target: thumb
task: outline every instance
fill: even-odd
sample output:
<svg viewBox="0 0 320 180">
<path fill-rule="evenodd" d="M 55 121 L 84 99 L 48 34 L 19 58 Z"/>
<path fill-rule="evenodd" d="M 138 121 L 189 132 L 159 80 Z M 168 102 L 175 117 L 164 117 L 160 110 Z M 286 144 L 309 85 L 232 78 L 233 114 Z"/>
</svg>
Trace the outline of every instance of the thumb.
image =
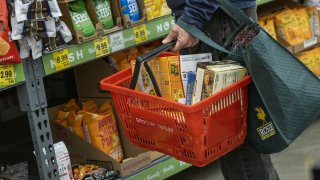
<svg viewBox="0 0 320 180">
<path fill-rule="evenodd" d="M 164 44 L 166 44 L 176 39 L 178 35 L 178 32 L 174 31 L 171 31 L 167 36 L 162 42 Z"/>
</svg>

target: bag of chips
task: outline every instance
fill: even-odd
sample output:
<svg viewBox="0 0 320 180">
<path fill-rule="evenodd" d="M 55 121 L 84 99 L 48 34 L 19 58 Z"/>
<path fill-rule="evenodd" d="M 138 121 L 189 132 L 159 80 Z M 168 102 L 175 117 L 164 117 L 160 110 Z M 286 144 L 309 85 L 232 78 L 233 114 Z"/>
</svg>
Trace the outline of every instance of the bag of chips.
<svg viewBox="0 0 320 180">
<path fill-rule="evenodd" d="M 99 21 L 102 23 L 104 29 L 110 29 L 114 27 L 114 23 L 112 15 L 111 5 L 110 4 L 110 0 L 94 0 L 94 4 L 96 13 Z"/>
<path fill-rule="evenodd" d="M 95 26 L 93 24 L 87 12 L 84 1 L 82 0 L 77 0 L 75 1 L 69 2 L 69 6 L 70 14 L 71 15 L 74 29 L 82 32 L 82 34 L 84 37 L 88 37 L 94 35 L 96 32 Z"/>
<path fill-rule="evenodd" d="M 13 64 L 20 63 L 21 61 L 21 59 L 19 55 L 19 52 L 14 42 L 9 40 L 9 35 L 10 29 L 8 23 L 9 14 L 8 13 L 7 4 L 6 0 L 0 0 L 0 5 L 1 3 L 0 10 L 0 57 L 0 64 Z"/>
<path fill-rule="evenodd" d="M 101 115 L 83 111 L 78 113 L 84 115 L 83 121 L 84 119 L 83 126 L 84 130 L 87 137 L 85 138 L 90 139 L 90 140 L 92 144 L 119 162 L 121 162 L 124 158 L 119 136 L 116 123 L 112 108 L 110 110 L 105 112 Z"/>
<path fill-rule="evenodd" d="M 279 38 L 280 37 L 283 39 L 291 45 L 296 45 L 303 42 L 304 40 L 302 33 L 299 27 L 300 27 L 298 23 L 295 15 L 293 11 L 289 9 L 286 9 L 275 16 L 276 20 L 276 27 Z"/>
<path fill-rule="evenodd" d="M 304 40 L 308 40 L 312 38 L 312 31 L 310 26 L 308 14 L 306 9 L 305 8 L 301 8 L 301 9 L 294 10 L 294 11 L 299 28 L 304 39 Z"/>
</svg>

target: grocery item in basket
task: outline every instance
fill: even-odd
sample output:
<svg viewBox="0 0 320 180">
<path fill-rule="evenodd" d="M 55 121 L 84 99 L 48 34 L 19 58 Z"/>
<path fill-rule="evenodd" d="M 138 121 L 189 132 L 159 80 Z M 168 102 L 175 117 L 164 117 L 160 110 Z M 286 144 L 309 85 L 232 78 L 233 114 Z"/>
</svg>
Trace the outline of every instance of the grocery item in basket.
<svg viewBox="0 0 320 180">
<path fill-rule="evenodd" d="M 81 32 L 84 37 L 88 37 L 94 35 L 96 32 L 95 26 L 93 24 L 88 14 L 85 6 L 85 2 L 82 0 L 77 0 L 75 1 L 69 2 L 69 6 L 70 14 L 71 15 L 74 29 Z"/>
<path fill-rule="evenodd" d="M 109 155 L 120 163 L 123 159 L 123 153 L 117 128 L 117 123 L 116 125 L 115 117 L 112 110 L 108 110 L 110 111 L 106 112 L 102 115 L 92 113 L 83 111 L 79 112 L 79 114 L 83 114 L 84 116 L 84 123 L 83 125 L 85 133 L 87 137 L 85 138 L 90 139 L 90 140 L 93 145 L 98 148 L 102 151 Z"/>
<path fill-rule="evenodd" d="M 107 169 L 94 165 L 89 165 L 85 164 L 87 165 L 78 165 L 74 167 L 73 171 L 75 180 L 93 180 L 91 179 L 98 180 L 108 180 L 115 179 L 118 177 L 119 173 L 114 171 L 108 171 Z"/>
<path fill-rule="evenodd" d="M 104 29 L 112 29 L 110 28 L 114 27 L 114 23 L 112 15 L 111 5 L 110 4 L 110 0 L 94 0 L 94 3 L 95 9 L 98 19 L 102 24 Z"/>
<path fill-rule="evenodd" d="M 73 175 L 72 171 L 71 162 L 68 150 L 64 143 L 63 142 L 59 142 L 59 143 L 54 144 L 54 149 L 56 157 L 58 167 L 59 171 L 60 180 L 73 180 Z"/>
<path fill-rule="evenodd" d="M 319 13 L 317 9 L 317 7 L 313 6 L 308 8 L 307 7 L 307 11 L 309 19 L 310 26 L 312 30 L 312 36 L 319 36 L 320 34 L 320 26 Z"/>
<path fill-rule="evenodd" d="M 283 39 L 291 45 L 296 45 L 303 42 L 304 40 L 302 33 L 299 27 L 300 27 L 298 23 L 295 15 L 293 11 L 289 9 L 288 9 L 286 10 L 285 10 L 276 15 L 276 26 L 277 34 Z"/>
<path fill-rule="evenodd" d="M 130 21 L 138 21 L 140 19 L 139 8 L 137 2 L 137 0 L 120 0 L 122 12 L 122 14 L 130 16 L 129 17 Z"/>
<path fill-rule="evenodd" d="M 312 30 L 310 26 L 308 13 L 307 12 L 306 8 L 302 8 L 300 9 L 294 10 L 294 11 L 299 28 L 304 39 L 304 40 L 308 40 L 312 38 Z"/>
<path fill-rule="evenodd" d="M 71 131 L 78 136 L 83 139 L 87 138 L 85 136 L 85 134 L 83 128 L 83 115 L 81 114 L 76 114 L 76 112 L 74 111 L 71 112 L 70 111 L 67 119 L 68 121 L 68 127 L 70 130 Z"/>
<path fill-rule="evenodd" d="M 242 79 L 246 74 L 246 69 L 240 65 L 234 64 L 228 64 L 226 60 L 226 62 L 221 61 L 213 62 L 206 62 L 197 64 L 197 72 L 196 83 L 193 96 L 193 105 L 217 93 Z"/>
</svg>

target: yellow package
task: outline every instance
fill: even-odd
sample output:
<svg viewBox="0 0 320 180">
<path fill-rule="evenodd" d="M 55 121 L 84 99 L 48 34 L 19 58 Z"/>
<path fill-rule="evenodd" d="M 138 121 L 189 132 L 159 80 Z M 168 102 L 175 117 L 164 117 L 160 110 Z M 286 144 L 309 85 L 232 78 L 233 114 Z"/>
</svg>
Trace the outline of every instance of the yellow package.
<svg viewBox="0 0 320 180">
<path fill-rule="evenodd" d="M 69 112 L 59 111 L 58 111 L 56 116 L 55 118 L 55 122 L 61 126 L 67 128 L 68 126 L 68 124 L 67 119 L 70 113 Z"/>
<path fill-rule="evenodd" d="M 110 102 L 111 101 L 105 101 L 99 108 L 99 109 L 97 113 L 101 115 L 106 113 L 111 110 L 112 110 L 112 106 Z"/>
<path fill-rule="evenodd" d="M 182 81 L 180 67 L 180 60 L 179 56 L 172 56 L 168 58 L 170 73 L 171 91 L 171 100 L 177 101 L 182 98 L 185 98 L 185 96 Z"/>
<path fill-rule="evenodd" d="M 98 106 L 95 101 L 96 100 L 87 100 L 87 101 L 83 103 L 83 107 L 82 110 L 85 111 L 89 112 L 94 113 L 98 110 Z"/>
<path fill-rule="evenodd" d="M 66 105 L 64 107 L 63 111 L 67 112 L 74 111 L 76 112 L 80 110 L 80 105 L 79 107 L 76 103 L 76 100 L 74 99 L 70 99 Z"/>
<path fill-rule="evenodd" d="M 306 9 L 305 8 L 301 8 L 301 9 L 294 10 L 295 16 L 296 14 L 296 19 L 300 30 L 303 36 L 304 40 L 308 40 L 312 38 L 312 31 L 310 26 L 308 14 Z"/>
<path fill-rule="evenodd" d="M 85 139 L 85 136 L 83 128 L 83 115 L 79 114 L 81 115 L 76 115 L 74 111 L 72 112 L 70 112 L 68 118 L 68 126 L 70 130 L 71 131 L 78 136 L 83 139 Z"/>
<path fill-rule="evenodd" d="M 312 72 L 318 76 L 320 76 L 319 69 L 318 71 L 319 67 L 318 65 L 317 67 L 317 63 L 318 59 L 316 53 L 315 55 L 316 51 L 314 50 L 309 50 L 311 51 L 307 51 L 302 53 L 298 55 L 298 57 L 302 63 L 304 63 Z"/>
<path fill-rule="evenodd" d="M 105 115 L 100 115 L 87 112 L 83 112 L 80 114 L 84 114 L 83 123 L 84 130 L 87 137 L 85 138 L 90 139 L 90 140 L 93 145 L 112 157 L 120 163 L 123 159 L 123 153 L 121 144 L 117 128 L 115 117 L 112 110 L 111 110 L 104 114 Z"/>
<path fill-rule="evenodd" d="M 147 19 L 149 20 L 160 17 L 166 15 L 170 14 L 171 12 L 171 11 L 167 4 L 165 0 L 144 0 L 145 7 L 146 9 Z"/>
<path fill-rule="evenodd" d="M 170 74 L 168 59 L 167 57 L 161 57 L 159 58 L 160 74 L 159 72 L 160 80 L 160 86 L 162 97 L 167 98 L 165 99 L 171 100 L 171 89 Z"/>
<path fill-rule="evenodd" d="M 270 19 L 270 21 L 269 19 L 264 27 L 267 32 L 276 40 L 277 40 L 276 32 L 275 27 L 274 19 Z"/>
<path fill-rule="evenodd" d="M 307 10 L 309 21 L 310 26 L 312 31 L 312 36 L 320 36 L 320 27 L 319 16 L 318 12 L 319 13 L 316 6 L 311 6 L 313 7 L 308 7 Z"/>
<path fill-rule="evenodd" d="M 286 9 L 275 16 L 276 18 L 276 29 L 279 37 L 283 38 L 283 39 L 291 45 L 296 45 L 303 42 L 304 40 L 302 33 L 300 29 L 295 15 L 293 11 L 289 9 Z"/>
<path fill-rule="evenodd" d="M 312 68 L 314 73 L 320 78 L 320 47 L 318 47 L 314 49 L 313 52 L 315 56 L 314 61 L 314 67 Z"/>
</svg>

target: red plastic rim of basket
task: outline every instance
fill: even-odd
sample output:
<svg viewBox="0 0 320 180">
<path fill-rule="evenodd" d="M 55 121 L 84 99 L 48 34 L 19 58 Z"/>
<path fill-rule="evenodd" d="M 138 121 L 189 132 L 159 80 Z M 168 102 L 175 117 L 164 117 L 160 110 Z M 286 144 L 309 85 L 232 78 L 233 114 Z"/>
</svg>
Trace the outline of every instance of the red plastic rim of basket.
<svg viewBox="0 0 320 180">
<path fill-rule="evenodd" d="M 116 93 L 126 95 L 130 95 L 132 96 L 133 94 L 138 97 L 150 98 L 150 100 L 158 102 L 164 105 L 170 106 L 174 105 L 176 109 L 180 110 L 187 113 L 192 113 L 201 110 L 202 108 L 211 104 L 215 101 L 219 101 L 221 98 L 226 96 L 230 94 L 236 90 L 234 89 L 240 89 L 252 83 L 252 79 L 250 75 L 246 77 L 240 81 L 232 85 L 220 92 L 200 102 L 190 106 L 186 105 L 160 97 L 154 96 L 156 95 L 151 95 L 141 92 L 130 89 L 126 87 L 121 86 L 122 83 L 126 82 L 132 78 L 132 70 L 133 69 L 129 68 L 108 77 L 104 79 L 100 82 L 101 86 L 102 89 L 105 90 Z"/>
</svg>

